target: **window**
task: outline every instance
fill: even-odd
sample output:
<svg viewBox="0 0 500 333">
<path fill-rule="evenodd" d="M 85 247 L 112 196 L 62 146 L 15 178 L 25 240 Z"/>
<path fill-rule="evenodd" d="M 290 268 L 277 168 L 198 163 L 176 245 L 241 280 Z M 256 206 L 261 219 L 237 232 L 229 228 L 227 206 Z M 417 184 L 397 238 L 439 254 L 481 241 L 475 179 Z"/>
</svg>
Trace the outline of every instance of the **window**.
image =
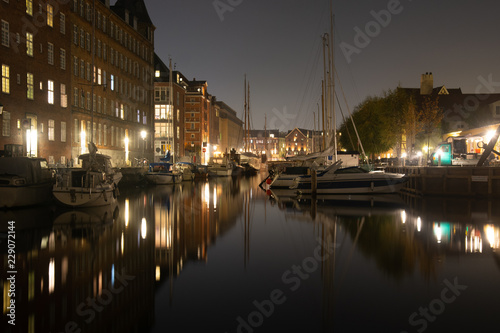
<svg viewBox="0 0 500 333">
<path fill-rule="evenodd" d="M 86 47 L 87 51 L 91 52 L 90 51 L 91 49 L 91 38 L 90 33 L 86 33 Z"/>
<path fill-rule="evenodd" d="M 9 47 L 9 23 L 3 20 L 1 20 L 1 28 L 2 32 L 1 43 L 3 46 Z"/>
<path fill-rule="evenodd" d="M 52 43 L 48 43 L 47 49 L 48 61 L 49 64 L 52 65 L 54 64 L 54 45 Z"/>
<path fill-rule="evenodd" d="M 106 146 L 107 146 L 107 126 L 105 123 L 103 126 L 103 145 Z"/>
<path fill-rule="evenodd" d="M 74 88 L 74 95 L 73 100 L 74 98 L 73 104 L 74 106 L 78 107 L 78 96 L 79 96 L 78 92 L 78 88 Z"/>
<path fill-rule="evenodd" d="M 31 16 L 33 15 L 33 5 L 32 0 L 26 0 L 26 13 Z"/>
<path fill-rule="evenodd" d="M 103 43 L 103 60 L 106 61 L 107 61 L 107 48 L 106 43 Z"/>
<path fill-rule="evenodd" d="M 80 30 L 80 47 L 83 48 L 85 47 L 85 33 L 83 29 L 81 27 Z"/>
<path fill-rule="evenodd" d="M 82 79 L 85 78 L 85 63 L 83 59 L 81 59 L 80 62 L 80 76 Z"/>
<path fill-rule="evenodd" d="M 33 74 L 31 73 L 27 73 L 27 99 L 33 100 L 34 98 L 34 83 Z"/>
<path fill-rule="evenodd" d="M 48 121 L 48 140 L 50 141 L 54 141 L 55 137 L 55 129 L 54 120 L 50 119 Z"/>
<path fill-rule="evenodd" d="M 87 63 L 86 69 L 87 67 L 86 73 L 86 77 L 87 81 L 90 81 L 91 79 L 91 68 L 90 63 Z"/>
<path fill-rule="evenodd" d="M 155 119 L 159 120 L 160 119 L 167 119 L 167 105 L 161 104 L 163 105 L 155 105 Z"/>
<path fill-rule="evenodd" d="M 102 45 L 101 40 L 98 40 L 97 45 L 97 54 L 100 59 L 101 57 L 102 49 Z"/>
<path fill-rule="evenodd" d="M 75 45 L 78 45 L 79 34 L 78 33 L 78 27 L 75 25 L 73 25 L 73 41 Z"/>
<path fill-rule="evenodd" d="M 46 8 L 47 10 L 47 25 L 51 27 L 53 27 L 53 15 L 54 15 L 53 11 L 53 7 L 50 5 L 48 3 Z"/>
<path fill-rule="evenodd" d="M 91 99 L 90 92 L 87 92 L 87 102 L 86 106 L 87 110 L 90 110 L 91 105 L 90 102 L 91 104 Z"/>
<path fill-rule="evenodd" d="M 10 70 L 9 66 L 5 65 L 2 64 L 2 92 L 5 93 L 10 94 Z"/>
<path fill-rule="evenodd" d="M 168 94 L 167 87 L 156 87 L 155 90 L 155 102 L 163 102 L 167 101 Z"/>
<path fill-rule="evenodd" d="M 60 84 L 61 103 L 61 107 L 66 108 L 67 106 L 67 102 L 66 85 L 64 84 Z"/>
<path fill-rule="evenodd" d="M 28 32 L 26 34 L 26 53 L 27 55 L 32 57 L 33 55 L 33 34 L 32 34 Z"/>
<path fill-rule="evenodd" d="M 5 111 L 3 111 L 2 116 L 2 136 L 9 136 L 11 135 L 10 126 L 10 113 Z"/>
<path fill-rule="evenodd" d="M 60 13 L 60 32 L 61 34 L 65 34 L 65 15 L 62 13 Z"/>
<path fill-rule="evenodd" d="M 50 104 L 54 104 L 54 82 L 50 80 L 48 80 L 48 103 Z"/>
<path fill-rule="evenodd" d="M 65 49 L 60 49 L 60 68 L 64 70 L 66 69 L 66 53 Z"/>
<path fill-rule="evenodd" d="M 66 142 L 66 122 L 61 122 L 61 142 Z"/>
<path fill-rule="evenodd" d="M 110 76 L 110 87 L 111 91 L 114 91 L 114 76 L 112 73 Z"/>
<path fill-rule="evenodd" d="M 74 76 L 78 76 L 79 64 L 78 59 L 75 55 L 74 58 L 74 62 L 73 66 L 74 72 Z"/>
</svg>

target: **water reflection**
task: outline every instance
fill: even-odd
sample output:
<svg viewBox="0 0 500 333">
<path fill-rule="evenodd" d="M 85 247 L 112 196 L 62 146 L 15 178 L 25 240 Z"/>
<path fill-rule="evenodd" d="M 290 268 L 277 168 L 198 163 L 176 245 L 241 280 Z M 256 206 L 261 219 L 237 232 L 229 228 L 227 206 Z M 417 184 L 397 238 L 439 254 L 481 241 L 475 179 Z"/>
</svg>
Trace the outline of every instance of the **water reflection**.
<svg viewBox="0 0 500 333">
<path fill-rule="evenodd" d="M 500 289 L 496 282 L 500 274 L 500 206 L 493 202 L 452 199 L 419 199 L 396 196 L 338 196 L 298 197 L 286 191 L 266 193 L 257 188 L 259 176 L 253 178 L 223 179 L 135 189 L 123 189 L 117 206 L 83 210 L 68 210 L 57 207 L 42 207 L 26 210 L 0 211 L 4 236 L 6 221 L 16 220 L 16 285 L 19 291 L 16 295 L 16 328 L 2 322 L 2 332 L 170 332 L 217 331 L 221 332 L 254 331 L 265 332 L 376 331 L 413 332 L 421 328 L 409 323 L 409 316 L 434 300 L 441 293 L 445 279 L 467 285 L 468 289 L 438 320 L 429 324 L 427 331 L 457 331 L 463 328 L 479 331 L 493 322 L 490 309 L 494 309 Z M 1 238 L 3 302 L 4 315 L 9 299 L 6 295 L 7 248 L 5 238 Z M 458 325 L 457 318 L 470 318 L 475 323 Z"/>
</svg>

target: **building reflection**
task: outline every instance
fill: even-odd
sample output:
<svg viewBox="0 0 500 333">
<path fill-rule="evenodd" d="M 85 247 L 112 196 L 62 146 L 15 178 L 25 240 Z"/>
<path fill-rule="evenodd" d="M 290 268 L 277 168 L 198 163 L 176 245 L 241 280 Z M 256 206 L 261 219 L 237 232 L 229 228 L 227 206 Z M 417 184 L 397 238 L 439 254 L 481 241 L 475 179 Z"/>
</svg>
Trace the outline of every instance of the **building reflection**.
<svg viewBox="0 0 500 333">
<path fill-rule="evenodd" d="M 124 212 L 117 206 L 79 210 L 66 210 L 57 208 L 52 225 L 44 229 L 27 228 L 16 232 L 16 242 L 22 245 L 16 246 L 16 326 L 8 325 L 4 320 L 2 332 L 65 332 L 69 331 L 82 332 L 130 332 L 143 331 L 138 328 L 150 326 L 154 319 L 154 271 L 150 268 L 154 266 L 154 234 L 147 235 L 148 220 L 153 221 L 144 202 L 137 198 L 124 207 L 128 207 Z M 6 281 L 7 257 L 4 253 L 2 265 L 3 299 L 3 313 L 7 313 L 7 304 L 10 300 L 7 294 L 8 288 Z M 45 213 L 41 210 L 30 217 L 30 221 L 35 221 Z M 16 224 L 23 222 L 16 218 Z"/>
<path fill-rule="evenodd" d="M 156 187 L 152 193 L 151 198 L 154 215 L 155 251 L 155 278 L 160 284 L 168 279 L 173 287 L 173 277 L 180 274 L 184 266 L 191 262 L 208 261 L 208 248 L 215 243 L 217 238 L 232 228 L 236 223 L 238 216 L 242 215 L 243 200 L 240 194 L 242 187 L 249 186 L 244 179 L 221 178 L 205 182 L 184 182 L 178 185 L 166 187 Z"/>
</svg>

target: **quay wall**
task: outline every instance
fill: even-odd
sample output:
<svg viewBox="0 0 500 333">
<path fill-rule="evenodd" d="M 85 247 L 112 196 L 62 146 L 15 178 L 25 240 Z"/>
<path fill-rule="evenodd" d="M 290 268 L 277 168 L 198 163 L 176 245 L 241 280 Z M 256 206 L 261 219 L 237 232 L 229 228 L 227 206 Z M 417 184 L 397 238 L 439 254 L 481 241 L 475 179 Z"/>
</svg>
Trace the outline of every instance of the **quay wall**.
<svg viewBox="0 0 500 333">
<path fill-rule="evenodd" d="M 391 166 L 385 169 L 386 172 L 404 173 L 410 178 L 401 191 L 419 196 L 455 196 L 470 197 L 493 198 L 500 198 L 500 167 L 478 167 L 472 166 L 468 167 L 452 166 L 430 167 L 405 167 Z"/>
</svg>

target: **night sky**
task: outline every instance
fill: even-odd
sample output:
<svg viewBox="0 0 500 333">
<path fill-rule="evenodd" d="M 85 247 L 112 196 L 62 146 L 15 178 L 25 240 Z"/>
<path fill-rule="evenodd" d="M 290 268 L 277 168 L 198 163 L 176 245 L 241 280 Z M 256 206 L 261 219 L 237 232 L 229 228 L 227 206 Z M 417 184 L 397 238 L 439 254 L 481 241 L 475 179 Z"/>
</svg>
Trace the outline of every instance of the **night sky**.
<svg viewBox="0 0 500 333">
<path fill-rule="evenodd" d="M 208 81 L 208 92 L 233 107 L 242 119 L 244 102 L 243 85 L 245 72 L 250 83 L 251 97 L 252 129 L 263 129 L 265 113 L 269 127 L 288 129 L 295 127 L 313 128 L 313 115 L 320 102 L 321 81 L 323 76 L 322 34 L 329 31 L 329 0 L 145 0 L 151 18 L 155 27 L 155 51 L 167 65 L 170 56 L 180 71 L 188 78 Z M 500 92 L 500 50 L 498 18 L 500 3 L 496 0 L 355 0 L 334 0 L 336 47 L 335 60 L 338 76 L 337 83 L 339 98 L 343 99 L 340 84 L 345 92 L 351 110 L 368 96 L 377 96 L 400 85 L 404 87 L 419 87 L 421 74 L 431 71 L 434 75 L 434 86 L 444 85 L 449 88 L 462 88 L 464 93 L 484 92 Z M 360 30 L 368 39 L 360 37 Z M 343 103 L 342 110 L 348 109 Z"/>
</svg>

